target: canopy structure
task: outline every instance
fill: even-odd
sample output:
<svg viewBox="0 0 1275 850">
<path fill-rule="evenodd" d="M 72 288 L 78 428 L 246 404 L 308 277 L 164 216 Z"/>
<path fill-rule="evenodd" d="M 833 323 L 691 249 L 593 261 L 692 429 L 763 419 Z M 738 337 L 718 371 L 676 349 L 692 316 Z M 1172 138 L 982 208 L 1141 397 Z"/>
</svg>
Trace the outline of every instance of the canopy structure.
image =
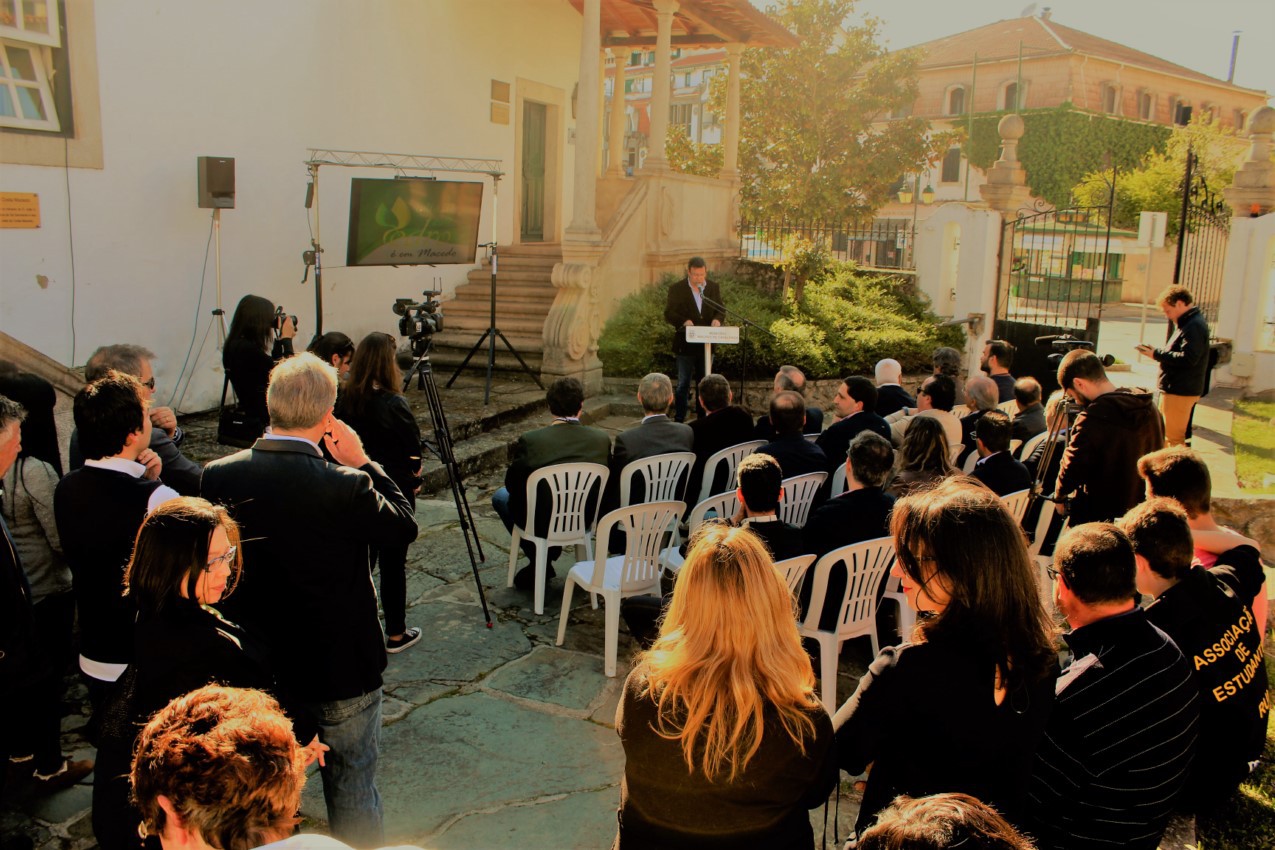
<svg viewBox="0 0 1275 850">
<path fill-rule="evenodd" d="M 682 47 L 708 47 L 729 44 L 764 47 L 792 47 L 799 43 L 795 36 L 746 0 L 681 0 L 673 17 L 670 44 Z M 657 42 L 657 17 L 656 0 L 601 0 L 601 47 L 654 47 Z M 584 0 L 569 0 L 575 9 L 583 12 Z"/>
</svg>

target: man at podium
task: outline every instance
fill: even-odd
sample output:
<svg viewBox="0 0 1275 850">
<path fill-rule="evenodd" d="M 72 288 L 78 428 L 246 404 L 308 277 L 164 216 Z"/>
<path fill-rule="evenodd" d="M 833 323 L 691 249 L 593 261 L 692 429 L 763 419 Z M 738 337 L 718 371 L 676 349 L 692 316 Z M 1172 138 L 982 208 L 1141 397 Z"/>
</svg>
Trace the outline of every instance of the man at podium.
<svg viewBox="0 0 1275 850">
<path fill-rule="evenodd" d="M 704 344 L 687 342 L 685 328 L 697 325 L 719 327 L 724 314 L 719 305 L 723 304 L 717 282 L 708 280 L 706 263 L 702 257 L 694 257 L 688 262 L 686 279 L 673 284 L 668 293 L 664 319 L 675 328 L 673 348 L 677 366 L 678 380 L 675 392 L 675 420 L 682 423 L 686 417 L 691 383 L 704 375 Z"/>
</svg>

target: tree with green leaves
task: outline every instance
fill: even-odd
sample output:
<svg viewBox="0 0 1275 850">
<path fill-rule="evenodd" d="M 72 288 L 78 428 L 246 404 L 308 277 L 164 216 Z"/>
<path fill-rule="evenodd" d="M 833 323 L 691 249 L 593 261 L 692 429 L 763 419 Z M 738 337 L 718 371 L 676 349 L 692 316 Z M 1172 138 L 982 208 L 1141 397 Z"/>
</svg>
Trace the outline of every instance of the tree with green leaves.
<svg viewBox="0 0 1275 850">
<path fill-rule="evenodd" d="M 852 22 L 853 0 L 785 0 L 767 12 L 801 40 L 795 48 L 745 49 L 742 59 L 739 165 L 742 180 L 741 206 L 748 217 L 845 218 L 867 217 L 888 200 L 901 176 L 936 161 L 952 142 L 949 134 L 931 134 L 927 120 L 911 117 L 885 121 L 888 115 L 905 111 L 917 97 L 917 55 L 914 51 L 889 52 L 878 41 L 880 21 L 871 17 Z M 711 109 L 725 116 L 726 75 L 717 76 L 710 90 Z"/>
</svg>

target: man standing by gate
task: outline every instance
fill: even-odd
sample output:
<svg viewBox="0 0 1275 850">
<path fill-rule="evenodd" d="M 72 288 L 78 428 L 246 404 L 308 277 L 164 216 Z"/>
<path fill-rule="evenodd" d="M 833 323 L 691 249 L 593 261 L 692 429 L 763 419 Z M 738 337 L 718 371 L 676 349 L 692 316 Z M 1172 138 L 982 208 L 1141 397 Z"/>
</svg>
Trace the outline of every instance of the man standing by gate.
<svg viewBox="0 0 1275 850">
<path fill-rule="evenodd" d="M 1159 386 L 1161 393 L 1160 408 L 1165 420 L 1165 441 L 1168 446 L 1185 445 L 1187 429 L 1194 405 L 1204 392 L 1209 362 L 1209 331 L 1207 323 L 1199 308 L 1193 305 L 1193 297 L 1185 287 L 1175 285 L 1164 290 L 1159 296 L 1158 305 L 1170 323 L 1169 334 L 1165 347 L 1157 348 L 1144 344 L 1137 346 L 1138 352 L 1160 363 Z"/>
</svg>

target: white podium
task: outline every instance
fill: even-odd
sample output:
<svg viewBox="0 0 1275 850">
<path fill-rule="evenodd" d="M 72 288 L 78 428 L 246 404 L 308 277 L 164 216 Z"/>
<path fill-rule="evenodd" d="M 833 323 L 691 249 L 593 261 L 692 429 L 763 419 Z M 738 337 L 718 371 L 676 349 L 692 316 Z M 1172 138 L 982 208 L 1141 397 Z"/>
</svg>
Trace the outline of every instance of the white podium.
<svg viewBox="0 0 1275 850">
<path fill-rule="evenodd" d="M 740 339 L 739 327 L 735 326 L 690 326 L 685 329 L 687 342 L 696 343 L 704 343 L 705 375 L 712 374 L 712 345 L 717 344 L 738 344 Z"/>
</svg>

